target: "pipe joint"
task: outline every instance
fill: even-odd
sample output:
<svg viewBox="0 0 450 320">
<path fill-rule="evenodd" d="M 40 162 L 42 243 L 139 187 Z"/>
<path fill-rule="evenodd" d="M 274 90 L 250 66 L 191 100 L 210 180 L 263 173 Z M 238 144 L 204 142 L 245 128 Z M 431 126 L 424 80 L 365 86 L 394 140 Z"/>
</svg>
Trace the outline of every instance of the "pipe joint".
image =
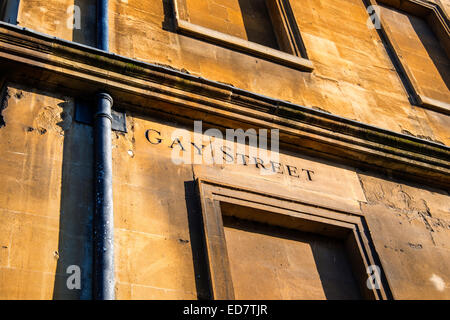
<svg viewBox="0 0 450 320">
<path fill-rule="evenodd" d="M 102 112 L 96 112 L 94 116 L 95 118 L 96 119 L 104 117 L 105 118 L 109 119 L 111 122 L 112 124 L 112 119 L 113 121 L 111 114 L 106 113 Z"/>
<path fill-rule="evenodd" d="M 97 108 L 94 117 L 96 119 L 103 118 L 101 117 L 109 119 L 112 123 L 113 118 L 112 120 L 111 109 L 113 104 L 113 100 L 111 96 L 109 94 L 105 93 L 101 93 L 97 94 Z"/>
<path fill-rule="evenodd" d="M 112 107 L 113 103 L 113 98 L 108 94 L 104 92 L 100 92 L 102 93 L 98 93 L 97 96 L 98 99 L 105 99 L 109 100 L 110 103 Z"/>
</svg>

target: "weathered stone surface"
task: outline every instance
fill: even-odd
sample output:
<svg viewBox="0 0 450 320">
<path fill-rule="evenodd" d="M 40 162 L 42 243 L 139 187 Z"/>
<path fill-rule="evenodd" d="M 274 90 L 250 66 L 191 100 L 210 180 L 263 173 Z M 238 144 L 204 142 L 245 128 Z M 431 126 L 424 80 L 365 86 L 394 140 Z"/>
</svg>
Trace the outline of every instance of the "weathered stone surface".
<svg viewBox="0 0 450 320">
<path fill-rule="evenodd" d="M 231 84 L 244 89 L 312 107 L 319 107 L 335 114 L 368 123 L 399 132 L 406 130 L 412 134 L 448 144 L 448 135 L 439 128 L 433 126 L 432 121 L 418 117 L 420 112 L 410 106 L 403 88 L 375 30 L 367 28 L 368 16 L 361 0 L 341 0 L 330 3 L 319 0 L 311 0 L 300 2 L 292 1 L 292 8 L 310 58 L 317 67 L 312 76 L 307 74 L 189 37 L 176 34 L 163 29 L 173 21 L 170 0 L 144 2 L 131 0 L 126 2 L 117 0 L 110 3 L 110 23 L 111 51 L 137 59 L 169 65 L 203 77 Z M 70 16 L 66 9 L 74 2 L 63 3 L 50 0 L 44 2 L 32 1 L 21 7 L 19 17 L 20 25 L 69 40 L 92 44 L 93 10 L 87 2 L 76 1 L 82 12 L 82 29 L 73 31 L 65 25 Z M 229 1 L 224 4 L 212 1 L 200 1 L 182 0 L 180 7 L 193 23 L 247 39 L 242 13 L 238 1 Z M 430 95 L 446 96 L 443 91 L 430 84 Z M 399 103 L 392 104 L 375 98 L 381 93 Z M 341 89 L 356 86 L 365 89 L 363 94 Z M 442 120 L 449 126 L 449 116 L 441 115 Z M 323 89 L 325 85 L 332 89 L 328 95 Z M 448 6 L 448 1 L 441 1 L 443 8 Z M 376 110 L 384 110 L 382 115 Z M 405 117 L 405 109 L 410 116 Z"/>
<path fill-rule="evenodd" d="M 66 270 L 69 265 L 78 265 L 82 268 L 84 280 L 88 279 L 91 265 L 89 252 L 91 232 L 92 196 L 92 151 L 84 146 L 92 145 L 90 130 L 86 127 L 80 130 L 80 125 L 73 122 L 73 100 L 65 97 L 28 89 L 12 84 L 7 86 L 6 107 L 2 112 L 5 124 L 0 130 L 1 144 L 3 160 L 0 170 L 3 183 L 0 188 L 0 221 L 3 228 L 0 253 L 1 269 L 0 298 L 25 299 L 77 298 L 86 293 L 89 297 L 89 282 L 85 282 L 86 286 L 82 292 L 70 292 L 66 286 Z"/>
<path fill-rule="evenodd" d="M 427 189 L 414 185 L 409 185 L 403 182 L 391 181 L 383 177 L 376 177 L 364 174 L 359 174 L 367 200 L 367 204 L 361 204 L 361 209 L 365 215 L 371 230 L 371 234 L 396 299 L 449 299 L 450 292 L 448 284 L 450 280 L 448 272 L 448 264 L 450 253 L 448 244 L 450 239 L 450 210 L 447 191 Z"/>
<path fill-rule="evenodd" d="M 83 59 L 73 62 L 80 70 L 72 70 L 74 93 L 83 86 L 74 73 L 89 73 L 86 83 L 94 82 L 94 77 L 105 79 L 105 88 L 111 83 L 137 97 L 127 111 L 127 133 L 113 133 L 116 293 L 118 299 L 195 299 L 210 294 L 202 287 L 207 281 L 201 223 L 203 213 L 195 180 L 200 178 L 255 192 L 255 206 L 264 204 L 264 195 L 304 204 L 318 212 L 325 209 L 364 221 L 394 297 L 398 299 L 450 299 L 450 204 L 448 192 L 381 175 L 377 166 L 366 172 L 336 162 L 335 144 L 323 144 L 316 157 L 303 155 L 287 137 L 281 152 L 275 175 L 266 175 L 275 168 L 265 162 L 265 168 L 249 157 L 244 164 L 197 163 L 178 164 L 173 161 L 173 151 L 180 156 L 190 150 L 192 158 L 198 150 L 183 139 L 176 143 L 172 135 L 176 129 L 187 129 L 187 136 L 192 137 L 192 121 L 202 112 L 202 119 L 216 121 L 216 112 L 229 113 L 232 90 L 215 91 L 217 100 L 202 95 L 206 87 L 180 84 L 185 78 L 171 83 L 168 78 L 134 79 L 140 91 L 130 91 L 127 83 L 138 66 L 117 64 L 131 73 L 112 79 L 114 71 L 92 75 L 103 68 L 101 62 L 86 71 Z M 110 50 L 114 53 L 157 64 L 275 98 L 292 102 L 371 125 L 443 144 L 450 145 L 450 116 L 438 112 L 411 105 L 398 75 L 376 31 L 367 27 L 368 15 L 361 0 L 306 0 L 290 2 L 310 60 L 315 64 L 313 72 L 302 72 L 258 57 L 174 32 L 172 0 L 112 0 L 110 4 Z M 74 122 L 75 97 L 62 96 L 57 85 L 48 91 L 7 82 L 8 74 L 1 74 L 0 83 L 6 87 L 0 109 L 0 179 L 0 299 L 68 299 L 91 298 L 93 189 L 93 127 Z M 348 271 L 343 244 L 314 236 L 285 237 L 282 232 L 238 228 L 232 224 L 225 224 L 225 229 L 211 230 L 213 246 L 221 246 L 220 237 L 225 234 L 235 297 L 281 299 L 355 297 L 350 276 L 339 279 L 338 275 Z M 95 45 L 95 8 L 90 1 L 21 1 L 19 26 L 91 46 Z M 263 37 L 270 26 L 264 13 L 254 14 L 240 6 L 244 1 L 187 0 L 179 2 L 180 15 L 191 23 L 275 48 L 274 37 Z M 419 42 L 405 17 L 396 12 L 390 19 L 398 24 L 394 33 L 405 50 L 405 56 L 427 95 L 442 99 L 448 98 L 448 87 L 440 71 L 448 65 L 442 53 L 437 64 L 429 65 L 428 52 Z M 245 127 L 249 123 L 263 123 L 262 109 L 244 109 L 245 103 L 235 97 L 234 107 L 242 107 L 240 117 L 222 124 Z M 47 54 L 57 67 L 47 73 L 32 75 L 46 87 L 63 68 L 64 57 Z M 71 265 L 81 266 L 82 290 L 68 290 L 66 268 Z M 377 136 L 371 150 L 388 150 L 409 152 L 399 137 L 395 148 Z M 72 4 L 81 8 L 81 30 L 70 27 Z M 364 160 L 363 140 L 360 133 L 356 139 L 346 134 L 346 143 L 362 150 L 358 155 Z M 159 101 L 165 85 L 172 86 L 171 101 Z M 174 106 L 188 101 L 205 107 L 196 109 L 189 105 L 180 113 Z M 289 117 L 283 125 L 292 124 L 291 132 L 307 135 L 312 127 L 298 131 Z M 148 129 L 159 131 L 152 141 L 164 140 L 153 144 L 145 137 Z M 275 113 L 267 113 L 275 123 L 285 108 L 277 106 Z M 149 81 L 155 82 L 152 102 L 147 102 Z M 325 289 L 322 273 L 327 270 L 331 285 Z M 227 154 L 218 152 L 208 160 L 227 159 Z M 307 151 L 315 137 L 311 133 L 303 147 Z M 412 160 L 423 145 L 415 140 L 416 153 L 407 154 Z M 437 0 L 448 13 L 450 0 Z M 436 40 L 429 32 L 422 39 L 429 44 Z M 153 116 L 140 112 L 150 104 Z M 252 0 L 253 10 L 262 6 L 261 2 Z M 28 63 L 25 58 L 17 56 L 18 65 Z M 341 135 L 336 129 L 323 135 Z M 35 57 L 40 64 L 46 51 Z M 5 52 L 14 47 L 5 41 Z M 223 101 L 215 110 L 208 106 Z M 95 52 L 96 62 L 105 58 Z M 441 154 L 439 159 L 443 168 L 446 164 Z M 183 91 L 186 100 L 176 98 Z M 419 160 L 426 164 L 426 153 Z"/>
</svg>

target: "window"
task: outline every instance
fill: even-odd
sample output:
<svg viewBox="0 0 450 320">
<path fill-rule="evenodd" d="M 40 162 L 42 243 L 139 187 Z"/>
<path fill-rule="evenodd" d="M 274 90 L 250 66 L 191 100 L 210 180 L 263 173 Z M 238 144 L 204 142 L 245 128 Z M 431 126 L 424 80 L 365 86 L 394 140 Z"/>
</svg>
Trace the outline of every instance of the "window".
<svg viewBox="0 0 450 320">
<path fill-rule="evenodd" d="M 198 180 L 198 188 L 200 195 L 206 250 L 211 292 L 211 297 L 217 299 L 390 299 L 392 296 L 381 265 L 373 246 L 365 218 L 358 214 L 349 214 L 281 197 L 243 188 L 206 180 Z M 368 269 L 378 266 L 378 286 L 367 286 Z"/>
<path fill-rule="evenodd" d="M 388 0 L 380 0 L 379 5 L 382 28 L 387 44 L 398 63 L 404 79 L 412 97 L 412 102 L 419 105 L 449 114 L 450 110 L 450 29 L 448 19 L 441 9 L 436 5 L 417 0 L 411 1 L 403 1 L 398 3 Z"/>
<path fill-rule="evenodd" d="M 1 21 L 7 22 L 13 24 L 17 24 L 17 19 L 19 7 L 20 0 L 0 0 L 0 17 Z"/>
<path fill-rule="evenodd" d="M 176 28 L 178 32 L 215 43 L 301 70 L 312 72 L 313 64 L 308 59 L 304 45 L 288 0 L 232 0 L 224 2 L 213 0 L 198 1 L 190 0 L 174 0 L 174 6 L 176 22 Z"/>
</svg>

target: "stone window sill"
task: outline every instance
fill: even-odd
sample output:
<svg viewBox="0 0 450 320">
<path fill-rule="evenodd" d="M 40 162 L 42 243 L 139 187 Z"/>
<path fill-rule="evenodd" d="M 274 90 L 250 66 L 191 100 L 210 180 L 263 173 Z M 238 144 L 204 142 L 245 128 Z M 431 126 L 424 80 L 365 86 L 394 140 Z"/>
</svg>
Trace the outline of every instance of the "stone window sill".
<svg viewBox="0 0 450 320">
<path fill-rule="evenodd" d="M 188 35 L 221 45 L 265 59 L 302 71 L 308 72 L 312 72 L 314 68 L 313 64 L 310 60 L 303 58 L 277 50 L 233 36 L 229 35 L 185 21 L 186 20 L 176 19 L 176 29 L 179 33 Z"/>
</svg>

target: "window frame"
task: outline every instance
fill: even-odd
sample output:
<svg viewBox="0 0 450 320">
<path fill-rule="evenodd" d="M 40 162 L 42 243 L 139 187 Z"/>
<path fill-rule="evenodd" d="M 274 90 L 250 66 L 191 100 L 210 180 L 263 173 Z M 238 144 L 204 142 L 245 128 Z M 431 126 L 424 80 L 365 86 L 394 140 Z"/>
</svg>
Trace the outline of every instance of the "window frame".
<svg viewBox="0 0 450 320">
<path fill-rule="evenodd" d="M 5 19 L 5 9 L 7 4 L 7 0 L 2 0 L 4 1 L 0 2 L 0 21 L 4 21 Z"/>
<path fill-rule="evenodd" d="M 173 6 L 175 22 L 175 30 L 181 34 L 190 36 L 245 53 L 302 71 L 308 72 L 312 72 L 314 68 L 312 61 L 308 59 L 305 47 L 292 14 L 288 0 L 270 0 L 266 1 L 272 6 L 267 10 L 277 10 L 280 18 L 278 29 L 284 29 L 284 34 L 281 40 L 279 34 L 274 30 L 277 36 L 277 41 L 284 43 L 284 47 L 293 53 L 288 53 L 249 41 L 201 26 L 190 22 L 185 0 L 173 0 Z M 274 21 L 271 14 L 272 25 L 275 22 Z"/>
<path fill-rule="evenodd" d="M 378 19 L 380 23 L 379 33 L 392 55 L 392 61 L 398 70 L 410 97 L 411 103 L 435 111 L 446 114 L 450 114 L 450 103 L 434 99 L 427 96 L 421 91 L 419 83 L 416 80 L 412 71 L 408 66 L 407 61 L 403 58 L 400 47 L 393 36 L 388 24 L 381 15 Z M 449 20 L 446 14 L 438 4 L 422 1 L 424 0 L 405 0 L 401 1 L 389 0 L 364 0 L 366 7 L 381 4 L 407 13 L 423 19 L 430 27 L 436 36 L 450 60 L 450 29 Z"/>
<path fill-rule="evenodd" d="M 291 228 L 336 238 L 340 238 L 344 240 L 356 281 L 359 285 L 362 294 L 365 299 L 376 300 L 385 300 L 392 299 L 392 294 L 380 261 L 377 255 L 371 239 L 367 224 L 362 213 L 358 214 L 350 214 L 317 205 L 307 204 L 294 199 L 281 197 L 264 193 L 248 188 L 237 187 L 213 180 L 209 178 L 197 178 L 197 185 L 201 206 L 201 211 L 206 249 L 206 260 L 208 265 L 211 295 L 212 299 L 221 300 L 231 300 L 235 298 L 222 217 L 221 202 L 241 207 L 269 212 L 275 215 L 271 221 L 258 221 L 257 215 L 251 214 L 245 217 L 246 220 L 268 223 L 271 225 Z M 369 289 L 366 284 L 368 277 L 367 268 L 372 265 L 377 265 L 381 272 L 380 277 L 381 281 L 379 289 Z M 277 220 L 284 219 L 289 219 L 289 225 L 277 224 Z M 313 225 L 309 230 L 301 229 L 309 223 Z M 322 228 L 317 228 L 318 224 Z"/>
<path fill-rule="evenodd" d="M 1 4 L 0 5 L 0 21 L 16 25 L 17 23 L 19 8 L 20 4 L 20 0 L 3 0 Z"/>
</svg>

